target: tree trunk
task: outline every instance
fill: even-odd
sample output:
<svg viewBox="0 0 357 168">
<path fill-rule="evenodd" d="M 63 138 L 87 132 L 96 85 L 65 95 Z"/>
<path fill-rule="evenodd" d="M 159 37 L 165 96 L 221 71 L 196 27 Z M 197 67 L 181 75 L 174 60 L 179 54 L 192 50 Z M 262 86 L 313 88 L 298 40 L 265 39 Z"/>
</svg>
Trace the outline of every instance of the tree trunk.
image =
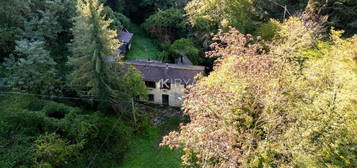
<svg viewBox="0 0 357 168">
<path fill-rule="evenodd" d="M 306 8 L 305 11 L 309 13 L 310 14 L 316 15 L 320 15 L 324 8 L 324 7 L 327 3 L 327 1 L 325 0 L 309 0 Z"/>
</svg>

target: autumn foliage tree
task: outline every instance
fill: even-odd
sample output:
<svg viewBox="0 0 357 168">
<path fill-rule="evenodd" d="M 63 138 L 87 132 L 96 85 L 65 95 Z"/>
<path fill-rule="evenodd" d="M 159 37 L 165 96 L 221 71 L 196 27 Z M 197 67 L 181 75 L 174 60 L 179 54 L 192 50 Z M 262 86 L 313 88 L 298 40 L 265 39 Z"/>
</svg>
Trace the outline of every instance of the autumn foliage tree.
<svg viewBox="0 0 357 168">
<path fill-rule="evenodd" d="M 291 18 L 280 24 L 278 35 L 272 43 L 258 42 L 249 35 L 244 35 L 233 29 L 226 33 L 221 32 L 213 38 L 217 42 L 210 45 L 214 50 L 206 54 L 218 58 L 213 72 L 207 77 L 203 77 L 192 87 L 184 102 L 184 111 L 190 118 L 190 122 L 181 126 L 180 131 L 170 133 L 163 141 L 162 145 L 167 145 L 172 148 L 181 148 L 185 152 L 182 157 L 184 165 L 208 168 L 215 167 L 352 167 L 357 166 L 357 160 L 355 156 L 357 141 L 356 136 L 357 124 L 357 91 L 356 87 L 357 79 L 353 59 L 357 50 L 350 47 L 356 44 L 356 37 L 346 40 L 340 39 L 340 32 L 332 32 L 331 44 L 317 45 L 321 48 L 313 49 L 319 54 L 312 54 L 306 51 L 316 47 L 316 43 L 321 44 L 314 27 L 319 26 L 297 18 Z"/>
</svg>

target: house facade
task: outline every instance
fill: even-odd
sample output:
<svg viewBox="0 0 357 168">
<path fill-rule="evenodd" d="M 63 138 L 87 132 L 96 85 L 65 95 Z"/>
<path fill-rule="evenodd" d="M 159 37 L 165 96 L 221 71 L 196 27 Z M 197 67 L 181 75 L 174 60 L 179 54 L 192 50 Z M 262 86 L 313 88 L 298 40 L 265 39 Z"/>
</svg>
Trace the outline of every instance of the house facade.
<svg viewBox="0 0 357 168">
<path fill-rule="evenodd" d="M 162 63 L 157 61 L 143 60 L 138 60 L 134 61 L 129 61 L 126 63 L 133 66 L 137 69 L 143 74 L 143 79 L 147 88 L 149 92 L 146 100 L 152 103 L 173 106 L 178 107 L 182 104 L 185 93 L 185 89 L 187 86 L 195 83 L 195 77 L 199 74 L 203 74 L 205 69 L 203 66 L 183 65 Z"/>
</svg>

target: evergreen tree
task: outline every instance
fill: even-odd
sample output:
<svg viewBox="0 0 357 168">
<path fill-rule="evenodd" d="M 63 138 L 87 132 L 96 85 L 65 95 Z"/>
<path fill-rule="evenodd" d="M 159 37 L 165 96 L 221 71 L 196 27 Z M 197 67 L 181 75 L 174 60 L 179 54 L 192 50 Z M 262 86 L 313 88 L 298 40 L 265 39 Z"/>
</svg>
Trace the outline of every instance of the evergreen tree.
<svg viewBox="0 0 357 168">
<path fill-rule="evenodd" d="M 56 63 L 54 61 L 50 56 L 48 51 L 44 47 L 45 42 L 41 41 L 36 41 L 32 42 L 27 40 L 23 40 L 19 41 L 16 41 L 16 53 L 21 58 L 16 58 L 13 56 L 5 59 L 4 67 L 5 71 L 5 78 L 6 86 L 11 89 L 27 91 L 33 93 L 49 94 L 58 93 L 59 91 L 56 86 L 58 83 L 56 76 L 57 73 L 55 67 Z"/>
<path fill-rule="evenodd" d="M 0 0 L 0 62 L 2 62 L 4 58 L 10 55 L 14 50 L 16 45 L 14 41 L 19 40 L 19 34 L 21 34 L 21 29 L 20 29 L 22 24 L 25 20 L 24 14 L 28 14 L 30 10 L 29 6 L 29 2 L 20 0 L 13 0 L 9 1 L 5 0 Z"/>
<path fill-rule="evenodd" d="M 74 38 L 71 45 L 73 56 L 74 56 L 70 61 L 74 68 L 74 70 L 69 77 L 71 86 L 74 87 L 78 94 L 82 96 L 94 96 L 99 99 L 112 100 L 115 98 L 123 98 L 124 91 L 120 91 L 123 87 L 121 76 L 118 68 L 120 67 L 120 58 L 116 58 L 117 62 L 116 63 L 107 61 L 108 57 L 115 57 L 115 52 L 119 47 L 119 42 L 116 38 L 117 34 L 116 31 L 108 29 L 112 21 L 110 20 L 105 20 L 105 16 L 103 16 L 103 5 L 97 0 L 79 0 L 77 6 L 78 16 L 74 18 L 75 22 L 73 31 Z"/>
</svg>

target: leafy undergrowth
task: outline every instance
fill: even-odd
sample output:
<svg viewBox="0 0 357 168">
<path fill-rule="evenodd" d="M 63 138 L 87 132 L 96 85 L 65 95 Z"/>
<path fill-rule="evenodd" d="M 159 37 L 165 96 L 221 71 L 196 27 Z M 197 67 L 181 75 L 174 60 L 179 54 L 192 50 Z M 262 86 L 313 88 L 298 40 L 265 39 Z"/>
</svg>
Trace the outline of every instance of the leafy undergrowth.
<svg viewBox="0 0 357 168">
<path fill-rule="evenodd" d="M 180 158 L 181 152 L 176 150 L 174 152 L 166 147 L 159 147 L 163 135 L 167 134 L 171 130 L 176 129 L 181 121 L 178 117 L 173 117 L 175 118 L 170 118 L 165 121 L 162 125 L 155 127 L 148 128 L 146 135 L 140 136 L 134 136 L 130 138 L 129 142 L 129 149 L 125 156 L 121 166 L 118 168 L 178 168 L 182 167 L 180 163 Z"/>
<path fill-rule="evenodd" d="M 127 125 L 121 119 L 98 112 L 90 112 L 63 104 L 31 97 L 9 97 L 5 98 L 1 97 L 0 100 L 0 168 L 25 167 L 59 167 L 63 168 L 82 167 L 87 167 L 89 164 L 93 167 L 102 168 L 115 167 L 119 165 L 127 150 L 127 138 L 132 135 L 132 129 Z M 112 126 L 117 123 L 117 128 Z M 108 134 L 112 135 L 107 138 Z"/>
<path fill-rule="evenodd" d="M 149 37 L 145 34 L 144 30 L 139 27 L 139 26 L 135 24 L 131 24 L 128 28 L 131 33 L 134 33 L 133 40 L 131 44 L 131 48 L 128 52 L 125 57 L 126 60 L 147 59 L 156 59 L 157 56 L 159 52 L 157 45 L 154 40 Z"/>
<path fill-rule="evenodd" d="M 63 104 L 31 97 L 0 97 L 0 168 L 9 168 L 18 165 L 25 167 L 44 167 L 48 166 L 65 168 L 70 167 L 85 167 L 89 166 L 102 168 L 180 168 L 180 150 L 172 151 L 167 148 L 160 148 L 159 144 L 163 136 L 169 132 L 177 128 L 179 124 L 182 120 L 178 117 L 167 119 L 164 123 L 159 126 L 151 126 L 150 122 L 141 122 L 135 130 L 130 125 L 130 121 L 122 120 L 118 124 L 112 133 L 111 130 L 113 125 L 118 120 L 116 117 L 105 115 L 99 112 L 91 112 Z M 111 136 L 103 147 L 102 144 L 107 136 L 111 132 Z"/>
</svg>

